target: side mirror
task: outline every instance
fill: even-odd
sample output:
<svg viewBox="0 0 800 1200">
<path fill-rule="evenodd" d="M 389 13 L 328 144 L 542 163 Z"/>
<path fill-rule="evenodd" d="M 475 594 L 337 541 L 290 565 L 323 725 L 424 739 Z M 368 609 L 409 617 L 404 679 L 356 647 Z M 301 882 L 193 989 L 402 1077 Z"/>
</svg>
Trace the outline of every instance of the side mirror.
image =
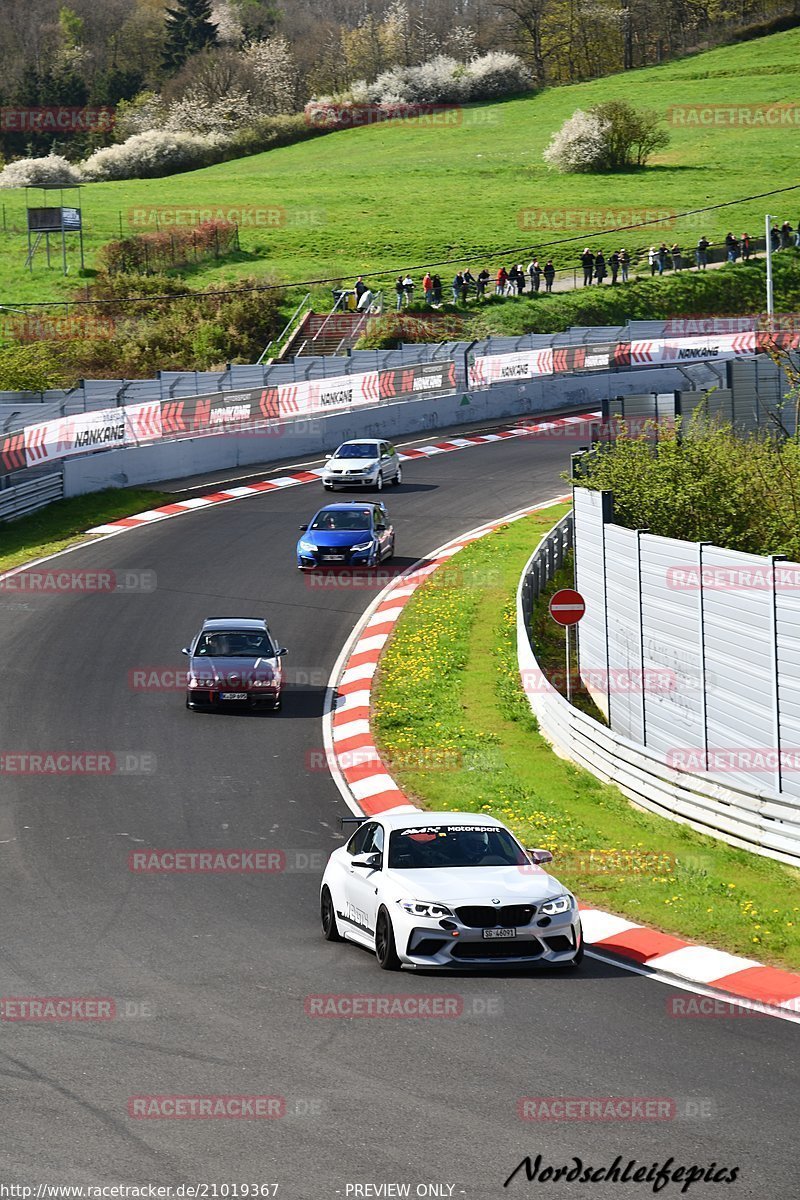
<svg viewBox="0 0 800 1200">
<path fill-rule="evenodd" d="M 378 852 L 369 855 L 354 858 L 351 863 L 351 868 L 365 869 L 371 871 L 379 870 L 381 863 L 381 856 Z"/>
<path fill-rule="evenodd" d="M 527 851 L 530 859 L 534 865 L 542 865 L 553 861 L 553 856 L 551 852 L 543 849 L 528 848 Z"/>
<path fill-rule="evenodd" d="M 308 524 L 301 524 L 299 528 L 301 532 L 307 531 L 308 529 Z"/>
<path fill-rule="evenodd" d="M 181 653 L 188 656 L 190 652 L 188 648 L 186 647 L 185 647 L 181 649 Z"/>
<path fill-rule="evenodd" d="M 289 651 L 285 648 L 279 648 L 276 653 L 276 657 L 280 657 L 285 656 Z"/>
</svg>

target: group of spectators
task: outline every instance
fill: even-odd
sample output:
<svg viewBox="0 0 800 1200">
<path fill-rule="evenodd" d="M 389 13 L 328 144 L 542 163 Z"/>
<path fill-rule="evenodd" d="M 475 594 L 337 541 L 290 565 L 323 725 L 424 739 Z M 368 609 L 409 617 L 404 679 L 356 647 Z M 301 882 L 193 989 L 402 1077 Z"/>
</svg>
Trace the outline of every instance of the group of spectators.
<svg viewBox="0 0 800 1200">
<path fill-rule="evenodd" d="M 521 263 L 513 264 L 507 269 L 503 266 L 494 275 L 484 267 L 475 276 L 469 267 L 456 272 L 450 285 L 453 304 L 466 304 L 471 294 L 478 299 L 484 298 L 493 286 L 494 295 L 501 296 L 521 295 L 527 292 L 552 291 L 556 270 L 552 260 L 548 259 L 543 266 L 535 257 L 525 269 Z M 425 303 L 434 307 L 441 305 L 443 298 L 443 285 L 440 275 L 426 271 L 421 283 Z M 397 277 L 394 286 L 397 310 L 411 302 L 415 288 L 414 280 L 408 275 Z"/>
<path fill-rule="evenodd" d="M 493 289 L 493 295 L 506 297 L 552 291 L 556 273 L 552 259 L 547 259 L 543 266 L 535 256 L 526 268 L 520 263 L 500 267 L 494 274 L 484 267 L 476 276 L 469 267 L 456 272 L 449 286 L 454 304 L 466 304 L 471 294 L 481 300 Z M 586 246 L 579 257 L 583 272 L 583 286 L 602 285 L 609 276 L 612 285 L 628 281 L 632 257 L 625 248 L 615 250 L 606 258 L 601 249 L 595 252 Z M 670 246 L 663 240 L 659 246 L 652 245 L 646 253 L 651 277 L 670 269 L 679 272 L 692 266 L 677 241 Z M 729 231 L 725 239 L 725 251 L 728 262 L 748 261 L 753 253 L 753 243 L 750 234 L 744 231 L 739 238 Z M 779 227 L 775 224 L 771 230 L 772 250 L 787 248 L 793 245 L 800 249 L 800 220 L 796 230 L 787 220 Z M 434 308 L 443 303 L 444 286 L 440 275 L 426 271 L 421 283 L 425 303 Z M 397 277 L 394 286 L 396 311 L 412 302 L 416 285 L 409 273 Z M 693 249 L 694 264 L 697 270 L 705 270 L 708 265 L 711 243 L 703 234 Z M 359 276 L 355 289 L 358 310 L 368 311 L 375 297 Z"/>
<path fill-rule="evenodd" d="M 583 281 L 583 286 L 591 286 L 594 280 L 600 286 L 604 281 L 611 274 L 611 282 L 614 286 L 618 281 L 618 277 L 621 273 L 622 282 L 627 282 L 630 268 L 630 256 L 626 249 L 615 250 L 609 255 L 608 262 L 600 249 L 595 255 L 587 246 L 580 256 L 584 276 Z"/>
</svg>

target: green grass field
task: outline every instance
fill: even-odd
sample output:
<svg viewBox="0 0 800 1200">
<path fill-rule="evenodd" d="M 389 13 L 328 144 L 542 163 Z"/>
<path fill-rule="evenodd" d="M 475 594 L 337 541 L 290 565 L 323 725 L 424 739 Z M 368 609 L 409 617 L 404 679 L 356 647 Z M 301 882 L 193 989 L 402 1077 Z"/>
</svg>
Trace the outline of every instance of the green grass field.
<svg viewBox="0 0 800 1200">
<path fill-rule="evenodd" d="M 460 123 L 422 127 L 408 122 L 345 131 L 215 167 L 157 180 L 88 185 L 81 191 L 89 268 L 99 244 L 130 230 L 127 215 L 130 209 L 155 206 L 281 209 L 286 223 L 276 228 L 242 228 L 241 243 L 251 260 L 203 265 L 190 272 L 193 286 L 206 287 L 253 273 L 277 273 L 286 280 L 351 276 L 355 273 L 386 269 L 388 285 L 396 272 L 451 257 L 470 256 L 473 266 L 510 261 L 512 248 L 531 247 L 554 256 L 557 266 L 571 266 L 582 245 L 546 248 L 565 234 L 552 229 L 524 227 L 523 210 L 556 210 L 556 220 L 581 221 L 581 212 L 682 211 L 798 183 L 796 126 L 672 126 L 672 143 L 646 171 L 606 177 L 557 175 L 547 170 L 540 156 L 553 131 L 577 108 L 616 97 L 666 113 L 670 105 L 792 105 L 800 95 L 800 28 L 663 65 L 502 103 L 468 106 Z M 24 191 L 0 192 L 0 304 L 65 297 L 79 288 L 76 252 L 70 254 L 76 273 L 63 279 L 57 253 L 48 271 L 41 251 L 32 273 L 25 270 Z M 664 229 L 586 238 L 608 251 L 623 242 L 629 250 L 665 239 L 693 245 L 702 231 L 715 241 L 729 229 L 761 233 L 765 206 L 794 225 L 800 215 L 800 193 L 769 202 L 757 201 Z M 565 232 L 583 236 L 580 225 Z"/>
</svg>

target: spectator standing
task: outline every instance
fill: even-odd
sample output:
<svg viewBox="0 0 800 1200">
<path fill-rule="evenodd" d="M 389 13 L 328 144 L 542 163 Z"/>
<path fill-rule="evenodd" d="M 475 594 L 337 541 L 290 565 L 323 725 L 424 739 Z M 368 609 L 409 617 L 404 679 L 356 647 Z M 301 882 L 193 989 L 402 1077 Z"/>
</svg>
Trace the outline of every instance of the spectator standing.
<svg viewBox="0 0 800 1200">
<path fill-rule="evenodd" d="M 433 274 L 432 282 L 433 306 L 440 306 L 442 302 L 442 285 L 441 280 L 438 274 Z"/>
<path fill-rule="evenodd" d="M 486 288 L 491 277 L 489 272 L 484 267 L 479 274 L 476 283 L 476 295 L 478 299 L 483 298 Z"/>
<path fill-rule="evenodd" d="M 703 234 L 698 241 L 695 251 L 695 256 L 697 269 L 706 269 L 708 261 L 708 249 L 711 244 Z"/>
<path fill-rule="evenodd" d="M 749 261 L 752 252 L 750 235 L 745 231 L 741 236 L 741 249 L 743 261 Z"/>
<path fill-rule="evenodd" d="M 602 285 L 603 282 L 607 274 L 605 260 L 602 250 L 599 250 L 595 257 L 595 278 L 598 285 Z"/>
<path fill-rule="evenodd" d="M 498 295 L 505 295 L 506 287 L 508 280 L 508 275 L 504 267 L 502 267 L 497 271 L 495 294 Z"/>
<path fill-rule="evenodd" d="M 616 285 L 618 273 L 620 268 L 620 259 L 619 252 L 613 251 L 609 258 L 609 265 L 611 272 L 611 280 L 612 286 Z"/>
<path fill-rule="evenodd" d="M 457 272 L 453 280 L 452 286 L 453 302 L 454 304 L 458 304 L 461 298 L 464 280 L 461 272 Z"/>
<path fill-rule="evenodd" d="M 405 296 L 405 290 L 402 276 L 398 276 L 395 284 L 396 298 L 396 311 L 399 311 L 403 303 Z"/>
<path fill-rule="evenodd" d="M 590 286 L 592 282 L 595 258 L 591 251 L 587 246 L 581 254 L 580 259 L 583 266 L 584 276 L 583 286 Z"/>
<path fill-rule="evenodd" d="M 467 304 L 469 290 L 471 286 L 476 286 L 476 282 L 475 278 L 468 267 L 463 274 L 462 297 L 464 304 Z"/>
<path fill-rule="evenodd" d="M 538 293 L 541 285 L 542 269 L 537 258 L 532 261 L 529 271 L 531 279 L 531 288 L 533 292 Z"/>
<path fill-rule="evenodd" d="M 654 276 L 657 268 L 657 255 L 655 246 L 651 245 L 648 252 L 648 265 L 649 263 L 651 277 Z"/>
<path fill-rule="evenodd" d="M 402 280 L 405 294 L 405 304 L 408 305 L 413 298 L 414 283 L 408 272 Z"/>
<path fill-rule="evenodd" d="M 727 262 L 735 263 L 738 256 L 738 242 L 730 230 L 726 235 L 725 241 Z"/>
<path fill-rule="evenodd" d="M 682 251 L 680 246 L 677 242 L 672 245 L 670 252 L 672 260 L 673 269 L 678 272 L 682 270 L 683 265 L 682 260 Z"/>
<path fill-rule="evenodd" d="M 793 228 L 788 220 L 782 224 L 780 230 L 781 244 L 781 248 L 789 248 L 792 243 L 792 238 Z"/>
<path fill-rule="evenodd" d="M 552 260 L 548 259 L 544 268 L 544 275 L 546 287 L 546 290 L 549 294 L 552 290 L 553 283 L 555 278 L 555 268 Z"/>
<path fill-rule="evenodd" d="M 427 270 L 423 278 L 422 283 L 426 303 L 430 306 L 433 292 L 433 282 L 430 274 Z"/>
<path fill-rule="evenodd" d="M 780 233 L 776 225 L 772 225 L 770 233 L 772 250 L 775 251 L 780 248 Z"/>
<path fill-rule="evenodd" d="M 666 266 L 668 253 L 669 253 L 666 243 L 662 242 L 659 247 L 657 253 L 657 262 L 659 275 L 662 275 Z"/>
<path fill-rule="evenodd" d="M 798 221 L 798 225 L 795 230 L 795 238 L 794 240 L 796 248 L 800 248 L 800 218 Z"/>
<path fill-rule="evenodd" d="M 522 263 L 516 264 L 518 294 L 522 295 L 525 291 L 526 276 Z"/>
<path fill-rule="evenodd" d="M 357 308 L 361 300 L 362 295 L 368 290 L 367 286 L 364 282 L 362 276 L 359 276 L 355 284 L 355 288 L 354 288 L 356 299 Z"/>
<path fill-rule="evenodd" d="M 623 284 L 628 281 L 629 268 L 630 264 L 630 257 L 626 249 L 622 248 L 619 252 L 619 257 L 622 279 Z"/>
</svg>

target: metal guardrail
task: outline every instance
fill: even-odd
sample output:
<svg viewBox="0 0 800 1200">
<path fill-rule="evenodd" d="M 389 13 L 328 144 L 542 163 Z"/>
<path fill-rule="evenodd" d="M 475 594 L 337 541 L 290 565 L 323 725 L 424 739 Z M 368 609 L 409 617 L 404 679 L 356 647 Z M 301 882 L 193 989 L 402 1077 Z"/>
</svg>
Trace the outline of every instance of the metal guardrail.
<svg viewBox="0 0 800 1200">
<path fill-rule="evenodd" d="M 0 489 L 0 521 L 10 521 L 20 518 L 48 505 L 55 500 L 63 498 L 63 474 L 58 471 Z"/>
<path fill-rule="evenodd" d="M 552 577 L 566 545 L 567 517 L 542 539 L 523 570 L 517 593 L 517 653 L 522 682 L 541 734 L 561 753 L 605 782 L 615 784 L 629 799 L 643 808 L 726 843 L 791 865 L 800 867 L 800 801 L 767 789 L 753 790 L 737 784 L 722 783 L 715 777 L 672 768 L 661 754 L 616 733 L 573 706 L 553 687 L 538 663 L 528 626 L 535 598 Z"/>
<path fill-rule="evenodd" d="M 310 301 L 311 295 L 309 291 L 301 301 L 278 336 L 270 341 L 256 361 L 256 365 L 262 364 L 265 360 L 268 362 L 279 354 L 290 331 L 304 319 L 310 309 Z M 304 315 L 300 317 L 301 310 Z"/>
</svg>

